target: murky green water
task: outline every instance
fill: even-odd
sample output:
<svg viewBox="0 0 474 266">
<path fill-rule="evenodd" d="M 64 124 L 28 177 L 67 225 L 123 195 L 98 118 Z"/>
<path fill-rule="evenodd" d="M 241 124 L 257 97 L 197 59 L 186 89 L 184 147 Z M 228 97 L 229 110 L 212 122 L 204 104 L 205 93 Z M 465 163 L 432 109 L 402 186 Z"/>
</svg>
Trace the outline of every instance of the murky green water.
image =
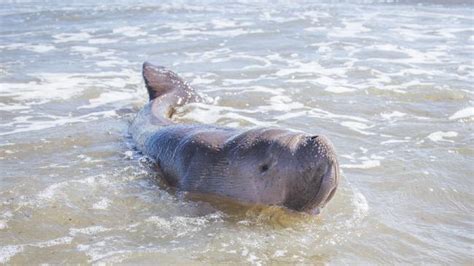
<svg viewBox="0 0 474 266">
<path fill-rule="evenodd" d="M 0 9 L 0 263 L 93 263 L 97 262 L 199 264 L 361 264 L 402 263 L 473 264 L 474 231 L 473 158 L 474 6 L 459 1 L 404 3 L 282 2 L 156 2 L 113 1 L 106 3 L 95 1 L 3 1 Z M 179 111 L 177 120 L 238 127 L 275 126 L 325 134 L 332 140 L 338 152 L 343 172 L 343 180 L 335 197 L 319 217 L 289 214 L 279 209 L 224 207 L 188 198 L 163 188 L 146 166 L 146 160 L 135 150 L 127 134 L 128 122 L 147 99 L 140 72 L 141 63 L 146 60 L 167 66 L 184 76 L 209 100 L 205 103 L 193 104 Z"/>
</svg>

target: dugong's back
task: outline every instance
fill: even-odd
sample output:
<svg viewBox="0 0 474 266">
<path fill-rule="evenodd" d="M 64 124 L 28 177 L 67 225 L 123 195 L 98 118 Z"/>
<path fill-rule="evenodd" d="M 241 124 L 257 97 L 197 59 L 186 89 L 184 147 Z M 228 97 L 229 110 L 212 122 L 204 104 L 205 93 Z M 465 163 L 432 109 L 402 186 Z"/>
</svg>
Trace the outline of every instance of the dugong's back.
<svg viewBox="0 0 474 266">
<path fill-rule="evenodd" d="M 333 197 L 339 178 L 339 168 L 333 147 L 325 137 L 275 128 L 258 128 L 244 130 L 206 125 L 178 125 L 170 120 L 176 108 L 198 99 L 193 89 L 176 74 L 162 67 L 158 67 L 144 62 L 143 73 L 150 100 L 137 115 L 130 128 L 130 132 L 138 147 L 142 152 L 155 160 L 157 169 L 168 183 L 180 190 L 210 194 L 248 203 L 253 203 L 284 206 L 291 209 L 301 211 L 311 211 L 322 207 Z"/>
</svg>

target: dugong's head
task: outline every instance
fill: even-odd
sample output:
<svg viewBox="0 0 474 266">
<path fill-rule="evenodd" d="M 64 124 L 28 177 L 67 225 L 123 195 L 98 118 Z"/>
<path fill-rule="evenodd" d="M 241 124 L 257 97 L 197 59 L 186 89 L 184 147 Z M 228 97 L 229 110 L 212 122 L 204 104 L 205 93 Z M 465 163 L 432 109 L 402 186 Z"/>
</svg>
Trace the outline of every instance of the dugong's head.
<svg viewBox="0 0 474 266">
<path fill-rule="evenodd" d="M 339 168 L 335 153 L 331 143 L 323 136 L 314 136 L 308 134 L 273 128 L 258 128 L 241 133 L 226 143 L 227 156 L 232 160 L 232 167 L 228 168 L 228 175 L 233 178 L 234 183 L 241 182 L 246 184 L 240 193 L 246 196 L 249 200 L 263 204 L 284 206 L 292 210 L 319 213 L 319 209 L 325 206 L 328 201 L 334 196 L 339 180 Z"/>
</svg>

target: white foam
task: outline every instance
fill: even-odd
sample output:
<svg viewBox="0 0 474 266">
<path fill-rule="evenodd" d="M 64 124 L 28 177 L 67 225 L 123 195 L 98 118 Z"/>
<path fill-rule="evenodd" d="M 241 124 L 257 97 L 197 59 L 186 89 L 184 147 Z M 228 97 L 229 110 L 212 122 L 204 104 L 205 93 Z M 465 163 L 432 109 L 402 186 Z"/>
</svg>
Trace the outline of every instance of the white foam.
<svg viewBox="0 0 474 266">
<path fill-rule="evenodd" d="M 309 110 L 308 109 L 309 115 L 320 118 L 329 118 L 337 120 L 342 119 L 347 119 L 355 121 L 362 123 L 366 123 L 370 121 L 366 119 L 361 117 L 360 117 L 348 115 L 341 115 L 332 113 L 322 109 L 314 108 L 314 107 Z"/>
<path fill-rule="evenodd" d="M 14 104 L 9 103 L 9 104 L 0 103 L 0 110 L 3 111 L 11 111 L 26 110 L 31 108 L 28 106 L 23 105 L 19 104 L 14 105 Z"/>
<path fill-rule="evenodd" d="M 274 118 L 274 119 L 279 121 L 291 119 L 297 117 L 301 117 L 306 116 L 308 115 L 308 111 L 293 111 L 291 112 L 287 112 L 284 114 L 272 117 Z"/>
<path fill-rule="evenodd" d="M 470 75 L 472 74 L 474 70 L 474 66 L 472 65 L 462 65 L 462 64 L 458 66 L 457 71 L 459 73 L 465 75 Z M 474 38 L 474 35 L 473 36 Z"/>
<path fill-rule="evenodd" d="M 300 109 L 306 107 L 301 103 L 293 100 L 289 97 L 285 95 L 275 95 L 277 96 L 272 96 L 268 102 L 271 104 L 268 106 L 260 106 L 258 109 L 262 111 L 270 111 L 268 110 L 281 111 L 288 112 L 295 109 Z"/>
<path fill-rule="evenodd" d="M 2 219 L 0 221 L 0 230 L 3 230 L 8 228 L 8 222 L 9 221 Z"/>
<path fill-rule="evenodd" d="M 22 252 L 24 249 L 24 247 L 20 245 L 9 245 L 1 247 L 0 248 L 0 263 L 6 263 L 14 256 L 18 253 Z"/>
<path fill-rule="evenodd" d="M 276 258 L 274 257 L 284 257 L 287 253 L 289 251 L 285 250 L 276 250 L 272 256 L 272 257 Z"/>
<path fill-rule="evenodd" d="M 191 83 L 194 84 L 210 84 L 216 81 L 214 80 L 216 79 L 205 78 L 201 76 L 196 76 L 192 81 Z"/>
<path fill-rule="evenodd" d="M 369 211 L 369 205 L 367 200 L 365 196 L 361 193 L 358 190 L 354 189 L 354 196 L 351 201 L 352 205 L 354 206 L 354 211 L 353 215 L 346 223 L 349 227 L 353 227 L 356 223 L 360 222 L 363 218 L 367 216 Z"/>
<path fill-rule="evenodd" d="M 265 126 L 270 126 L 274 123 L 261 121 L 250 117 L 246 115 L 241 115 L 240 113 L 250 114 L 260 112 L 255 110 L 245 110 L 228 107 L 213 105 L 202 103 L 193 103 L 187 105 L 179 111 L 181 112 L 184 110 L 193 110 L 185 112 L 180 117 L 185 119 L 189 119 L 200 123 L 207 124 L 215 124 L 224 119 L 229 119 L 234 121 L 245 121 L 249 123 L 254 125 Z"/>
<path fill-rule="evenodd" d="M 0 247 L 0 263 L 5 263 L 9 261 L 12 257 L 21 252 L 23 252 L 25 247 L 28 246 L 41 248 L 45 248 L 60 245 L 70 244 L 72 242 L 73 238 L 74 237 L 67 236 L 65 237 L 58 238 L 56 239 L 48 240 L 30 244 L 16 245 L 11 245 Z"/>
<path fill-rule="evenodd" d="M 248 255 L 247 261 L 252 265 L 261 266 L 262 264 L 261 260 L 252 252 Z"/>
<path fill-rule="evenodd" d="M 31 246 L 39 247 L 40 248 L 44 248 L 53 246 L 70 244 L 72 242 L 73 238 L 74 237 L 67 236 L 65 237 L 63 237 L 55 239 L 44 241 L 33 244 L 28 244 Z"/>
<path fill-rule="evenodd" d="M 398 111 L 394 111 L 390 113 L 382 113 L 381 115 L 384 119 L 389 120 L 390 120 L 395 117 L 402 117 L 406 116 L 406 114 Z"/>
<path fill-rule="evenodd" d="M 458 111 L 448 118 L 451 120 L 455 120 L 460 119 L 470 118 L 474 116 L 474 107 L 468 107 L 463 109 L 462 109 Z"/>
<path fill-rule="evenodd" d="M 145 221 L 146 222 L 154 224 L 158 226 L 162 229 L 170 229 L 171 227 L 171 222 L 164 218 L 157 216 L 150 216 L 152 217 L 148 217 Z"/>
<path fill-rule="evenodd" d="M 298 19 L 297 17 L 289 16 L 277 16 L 276 17 L 275 12 L 264 11 L 260 16 L 260 19 L 264 21 L 268 21 L 278 23 L 284 23 L 294 21 Z"/>
<path fill-rule="evenodd" d="M 181 116 L 186 119 L 190 119 L 199 122 L 206 124 L 214 124 L 219 120 L 221 111 L 220 108 L 211 108 L 207 106 L 198 104 L 195 104 L 197 108 L 193 108 L 191 112 L 187 112 L 185 115 Z M 191 108 L 191 105 L 188 105 L 187 108 Z"/>
<path fill-rule="evenodd" d="M 16 117 L 14 122 L 9 123 L 5 124 L 4 126 L 13 126 L 15 129 L 8 131 L 4 132 L 0 132 L 0 136 L 14 134 L 23 132 L 36 131 L 65 125 L 69 124 L 74 123 L 86 122 L 100 119 L 101 118 L 108 118 L 118 116 L 114 109 L 109 111 L 94 112 L 82 116 L 74 117 L 66 116 L 62 117 L 58 116 L 49 116 L 49 118 L 53 118 L 53 120 L 43 121 L 31 120 L 27 120 L 28 123 L 20 122 L 21 118 L 26 118 L 24 117 Z"/>
<path fill-rule="evenodd" d="M 211 24 L 212 24 L 214 29 L 223 29 L 237 27 L 238 25 L 236 21 L 223 18 L 224 19 L 215 19 L 211 20 Z"/>
<path fill-rule="evenodd" d="M 77 158 L 79 158 L 83 160 L 84 162 L 91 163 L 95 163 L 103 161 L 100 159 L 95 159 L 95 161 L 92 157 L 82 154 L 78 155 Z"/>
<path fill-rule="evenodd" d="M 373 154 L 371 155 L 370 156 L 371 159 L 382 160 L 386 158 L 384 157 L 379 155 Z"/>
<path fill-rule="evenodd" d="M 84 41 L 88 40 L 91 36 L 89 33 L 85 32 L 80 32 L 76 33 L 62 33 L 54 35 L 53 34 L 54 42 L 56 43 L 75 42 Z"/>
<path fill-rule="evenodd" d="M 340 168 L 351 168 L 366 169 L 378 167 L 381 165 L 380 160 L 366 160 L 359 164 L 341 164 Z"/>
<path fill-rule="evenodd" d="M 222 212 L 214 212 L 208 214 L 204 216 L 196 217 L 174 216 L 168 219 L 163 218 L 158 216 L 151 216 L 145 220 L 145 222 L 155 224 L 161 229 L 170 233 L 177 234 L 177 236 L 184 236 L 191 232 L 199 231 L 204 227 L 209 225 L 210 221 L 215 222 L 222 222 Z"/>
<path fill-rule="evenodd" d="M 39 169 L 44 169 L 59 168 L 68 168 L 71 166 L 66 164 L 62 165 L 54 163 L 52 163 L 50 164 L 39 167 Z"/>
<path fill-rule="evenodd" d="M 354 89 L 346 88 L 348 87 L 334 86 L 329 86 L 331 87 L 327 87 L 325 90 L 329 92 L 338 93 L 338 94 L 341 93 L 345 93 L 354 91 Z"/>
<path fill-rule="evenodd" d="M 319 83 L 327 85 L 332 84 L 336 84 L 333 78 L 328 78 L 332 75 L 343 77 L 346 72 L 346 68 L 330 68 L 322 67 L 319 63 L 312 61 L 305 63 L 297 61 L 288 61 L 290 67 L 286 68 L 287 69 L 282 69 L 276 72 L 275 75 L 280 76 L 286 76 L 299 73 L 304 74 L 319 74 L 324 76 L 316 81 L 320 82 Z M 329 79 L 332 81 L 328 84 Z"/>
<path fill-rule="evenodd" d="M 40 104 L 52 99 L 68 99 L 80 92 L 81 85 L 85 82 L 84 78 L 76 76 L 72 74 L 58 73 L 43 73 L 36 76 L 41 80 L 37 82 L 19 83 L 1 83 L 2 90 L 2 94 L 23 102 L 26 101 L 34 101 Z"/>
<path fill-rule="evenodd" d="M 223 118 L 229 118 L 234 120 L 243 121 L 255 126 L 268 126 L 266 127 L 274 126 L 274 123 L 270 122 L 267 122 L 252 118 L 236 113 L 227 113 L 223 115 Z"/>
<path fill-rule="evenodd" d="M 102 38 L 92 38 L 94 39 L 89 39 L 88 42 L 90 44 L 106 44 L 115 43 L 119 41 L 119 39 Z"/>
<path fill-rule="evenodd" d="M 110 231 L 111 229 L 103 227 L 104 226 L 89 226 L 91 227 L 79 228 L 71 228 L 70 231 L 70 235 L 74 236 L 78 234 L 92 235 L 103 232 Z"/>
<path fill-rule="evenodd" d="M 335 28 L 335 29 L 328 32 L 328 36 L 333 37 L 359 37 L 365 33 L 370 31 L 370 29 L 364 26 L 365 21 L 351 21 L 343 20 L 344 27 L 342 28 Z"/>
<path fill-rule="evenodd" d="M 113 33 L 118 33 L 128 37 L 137 37 L 146 35 L 147 33 L 143 31 L 142 30 L 140 27 L 126 26 L 125 27 L 121 27 L 113 29 Z"/>
<path fill-rule="evenodd" d="M 349 121 L 345 121 L 340 123 L 341 125 L 359 133 L 365 135 L 374 135 L 374 133 L 368 132 L 364 130 L 371 128 L 372 127 L 360 122 Z"/>
<path fill-rule="evenodd" d="M 60 190 L 67 185 L 67 182 L 61 182 L 59 183 L 58 183 L 51 185 L 39 193 L 38 193 L 37 197 L 41 200 L 48 200 L 53 198 L 58 192 Z"/>
<path fill-rule="evenodd" d="M 209 224 L 209 222 L 206 216 L 202 217 L 184 217 L 180 216 L 174 217 L 169 220 L 161 217 L 155 216 L 151 216 L 144 221 L 150 223 L 151 223 L 156 225 L 159 229 L 164 231 L 168 233 L 176 234 L 177 237 L 184 236 L 192 232 L 200 231 L 203 227 Z"/>
<path fill-rule="evenodd" d="M 304 28 L 304 31 L 313 32 L 324 32 L 328 29 L 326 27 L 322 27 L 322 26 L 320 27 L 308 27 Z"/>
<path fill-rule="evenodd" d="M 53 201 L 59 198 L 62 200 L 67 200 L 68 198 L 67 193 L 67 189 L 72 187 L 71 184 L 80 184 L 85 185 L 90 187 L 105 186 L 109 186 L 110 184 L 109 180 L 103 175 L 98 175 L 94 176 L 90 176 L 86 178 L 74 180 L 69 180 L 56 183 L 49 186 L 38 193 L 37 192 L 36 198 L 31 199 L 30 201 L 25 201 L 26 205 L 36 205 Z"/>
<path fill-rule="evenodd" d="M 52 45 L 48 44 L 36 44 L 18 43 L 13 43 L 15 44 L 10 44 L 2 46 L 0 46 L 0 48 L 10 50 L 25 50 L 38 53 L 44 53 L 49 52 L 56 49 L 56 47 Z"/>
<path fill-rule="evenodd" d="M 71 51 L 82 53 L 96 53 L 100 50 L 99 49 L 95 47 L 85 46 L 72 46 L 71 49 Z"/>
<path fill-rule="evenodd" d="M 112 91 L 108 91 L 110 92 L 105 92 L 101 94 L 98 98 L 89 99 L 89 104 L 87 105 L 81 106 L 77 109 L 97 108 L 96 107 L 104 105 L 113 103 L 122 102 L 125 104 L 125 101 L 128 100 L 132 99 L 136 96 L 133 94 L 128 92 Z M 121 80 L 118 81 L 121 82 Z"/>
<path fill-rule="evenodd" d="M 81 184 L 84 184 L 92 186 L 97 185 L 107 185 L 108 183 L 106 180 L 105 175 L 98 175 L 94 176 L 90 176 L 86 178 L 77 180 L 72 180 L 68 182 L 73 182 Z"/>
<path fill-rule="evenodd" d="M 264 31 L 260 29 L 252 30 L 245 29 L 239 28 L 235 28 L 237 29 L 220 30 L 214 31 L 193 31 L 188 33 L 190 34 L 186 34 L 186 32 L 179 32 L 185 35 L 197 35 L 195 34 L 209 35 L 223 37 L 227 37 L 231 38 L 232 37 L 236 37 L 242 35 L 259 33 L 263 33 Z"/>
<path fill-rule="evenodd" d="M 238 85 L 253 83 L 257 80 L 253 79 L 231 79 L 227 78 L 222 81 L 223 85 L 227 86 Z"/>
<path fill-rule="evenodd" d="M 383 141 L 379 144 L 383 145 L 397 143 L 405 143 L 410 141 L 408 140 L 403 140 L 389 139 L 391 140 Z"/>
<path fill-rule="evenodd" d="M 102 198 L 101 200 L 93 204 L 92 207 L 93 209 L 102 210 L 106 210 L 109 206 L 111 202 L 110 200 L 106 198 Z"/>
<path fill-rule="evenodd" d="M 25 49 L 38 53 L 45 53 L 56 49 L 56 47 L 52 45 L 27 45 L 29 46 L 25 46 Z"/>
<path fill-rule="evenodd" d="M 109 60 L 99 61 L 95 63 L 97 66 L 104 67 L 113 67 L 122 65 L 126 65 L 130 63 L 126 60 L 120 59 L 121 60 L 117 59 L 115 60 Z"/>
<path fill-rule="evenodd" d="M 129 159 L 129 160 L 133 159 L 135 154 L 133 150 L 129 150 L 123 153 L 124 154 L 124 158 Z"/>
<path fill-rule="evenodd" d="M 64 245 L 72 243 L 73 237 L 69 236 L 65 237 L 57 238 L 55 239 L 38 242 L 37 243 L 18 245 L 12 245 L 1 247 L 0 248 L 0 263 L 4 263 L 8 262 L 11 258 L 12 257 L 18 253 L 23 252 L 25 247 L 29 246 L 32 247 L 45 248 L 60 245 Z"/>
<path fill-rule="evenodd" d="M 428 135 L 427 138 L 434 142 L 453 142 L 455 141 L 444 139 L 447 138 L 453 138 L 459 135 L 458 134 L 458 133 L 454 131 L 449 131 L 445 132 L 441 131 L 436 131 L 438 132 L 434 132 Z"/>
</svg>

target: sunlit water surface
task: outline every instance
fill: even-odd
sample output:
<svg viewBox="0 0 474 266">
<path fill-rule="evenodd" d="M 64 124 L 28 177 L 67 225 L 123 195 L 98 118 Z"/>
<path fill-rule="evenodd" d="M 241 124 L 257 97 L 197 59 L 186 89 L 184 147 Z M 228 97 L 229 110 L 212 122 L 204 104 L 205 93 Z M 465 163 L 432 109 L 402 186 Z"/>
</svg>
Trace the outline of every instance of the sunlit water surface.
<svg viewBox="0 0 474 266">
<path fill-rule="evenodd" d="M 170 1 L 151 4 L 129 1 L 62 1 L 52 2 L 2 1 L 0 13 L 0 263 L 92 263 L 96 262 L 202 264 L 339 263 L 473 263 L 474 230 L 473 159 L 474 8 L 471 4 L 436 1 L 420 3 L 349 3 L 329 1 L 323 3 L 275 2 L 259 3 L 208 1 L 204 4 Z M 208 100 L 179 110 L 176 119 L 182 122 L 206 123 L 232 127 L 274 126 L 324 134 L 330 138 L 338 151 L 343 177 L 336 196 L 318 217 L 290 213 L 277 208 L 222 206 L 189 198 L 163 187 L 147 167 L 147 160 L 135 150 L 127 132 L 129 122 L 147 99 L 140 71 L 144 60 L 167 66 L 184 76 Z"/>
</svg>

